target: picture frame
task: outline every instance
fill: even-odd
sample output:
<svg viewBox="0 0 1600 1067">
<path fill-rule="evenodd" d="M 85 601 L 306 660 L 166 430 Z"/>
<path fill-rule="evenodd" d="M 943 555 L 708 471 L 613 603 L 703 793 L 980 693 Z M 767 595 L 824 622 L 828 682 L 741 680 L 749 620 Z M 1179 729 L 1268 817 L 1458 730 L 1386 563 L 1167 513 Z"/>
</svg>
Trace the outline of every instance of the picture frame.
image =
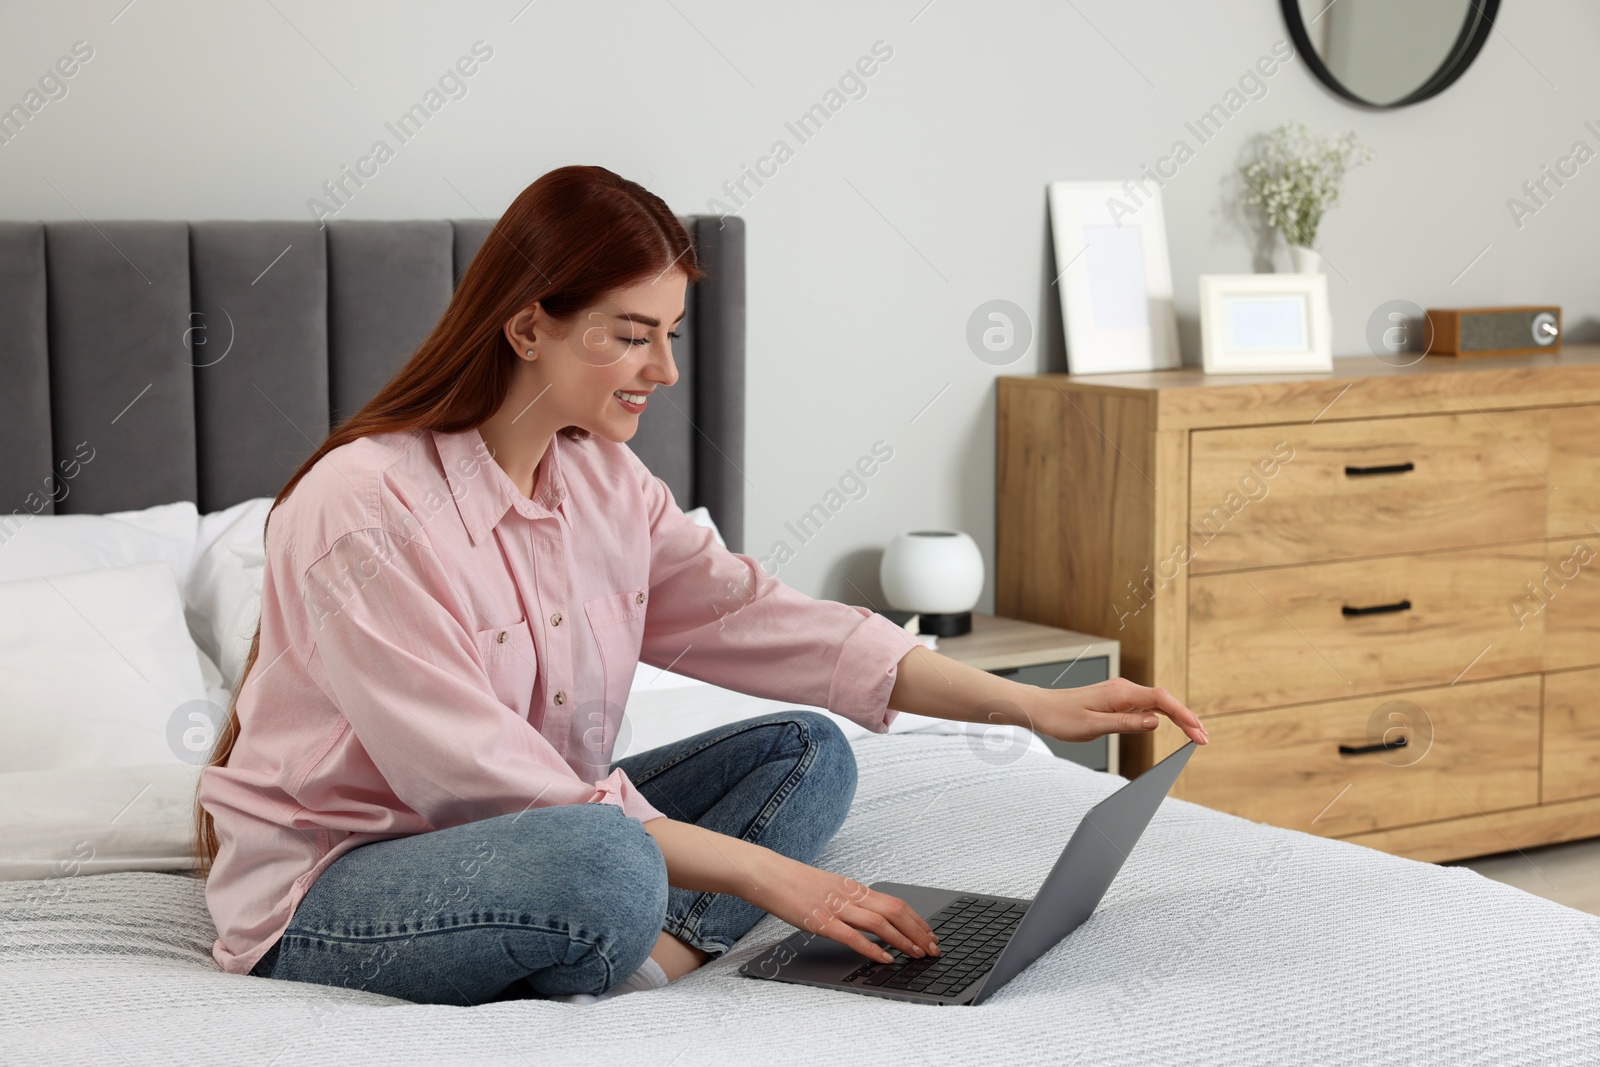
<svg viewBox="0 0 1600 1067">
<path fill-rule="evenodd" d="M 1072 374 L 1096 374 L 1173 368 L 1180 364 L 1171 270 L 1160 190 L 1149 183 L 1097 181 L 1057 181 L 1047 188 L 1069 370 Z"/>
<path fill-rule="evenodd" d="M 1331 332 L 1326 274 L 1296 274 L 1200 275 L 1199 280 L 1200 324 L 1203 370 L 1209 374 L 1326 373 L 1332 371 Z"/>
</svg>

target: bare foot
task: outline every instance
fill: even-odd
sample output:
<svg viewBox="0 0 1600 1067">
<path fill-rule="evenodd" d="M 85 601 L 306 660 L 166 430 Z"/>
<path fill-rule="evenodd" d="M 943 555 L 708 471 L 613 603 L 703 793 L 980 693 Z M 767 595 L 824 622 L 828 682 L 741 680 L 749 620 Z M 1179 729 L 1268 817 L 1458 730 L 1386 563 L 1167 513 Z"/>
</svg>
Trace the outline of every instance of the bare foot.
<svg viewBox="0 0 1600 1067">
<path fill-rule="evenodd" d="M 672 935 L 662 931 L 651 956 L 666 974 L 669 981 L 674 981 L 705 963 L 709 958 L 709 954 L 686 943 Z"/>
</svg>

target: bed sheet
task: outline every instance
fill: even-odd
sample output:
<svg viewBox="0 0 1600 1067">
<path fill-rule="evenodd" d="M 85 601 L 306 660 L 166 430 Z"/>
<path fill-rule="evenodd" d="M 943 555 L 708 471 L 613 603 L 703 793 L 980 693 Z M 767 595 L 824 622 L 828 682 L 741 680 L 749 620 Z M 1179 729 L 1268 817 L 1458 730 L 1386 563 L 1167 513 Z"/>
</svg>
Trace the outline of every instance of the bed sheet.
<svg viewBox="0 0 1600 1067">
<path fill-rule="evenodd" d="M 728 954 L 667 987 L 583 1006 L 524 999 L 465 1009 L 413 1005 L 361 993 L 221 974 L 208 957 L 213 934 L 197 880 L 186 874 L 110 873 L 0 885 L 0 1044 L 5 1062 L 337 1064 L 832 1064 L 867 1061 L 885 1064 L 1556 1064 L 1596 1062 L 1600 1030 L 1592 999 L 1600 983 L 1600 920 L 1455 868 L 1433 866 L 1243 820 L 1169 798 L 1092 919 L 980 1006 L 928 1006 L 758 980 L 736 974 L 739 965 L 791 931 L 768 916 Z M 966 737 L 910 734 L 856 739 L 860 779 L 853 811 L 818 863 L 868 882 L 883 879 L 1027 897 L 1034 893 L 1079 817 L 1122 781 L 1028 749 L 1000 763 Z"/>
</svg>

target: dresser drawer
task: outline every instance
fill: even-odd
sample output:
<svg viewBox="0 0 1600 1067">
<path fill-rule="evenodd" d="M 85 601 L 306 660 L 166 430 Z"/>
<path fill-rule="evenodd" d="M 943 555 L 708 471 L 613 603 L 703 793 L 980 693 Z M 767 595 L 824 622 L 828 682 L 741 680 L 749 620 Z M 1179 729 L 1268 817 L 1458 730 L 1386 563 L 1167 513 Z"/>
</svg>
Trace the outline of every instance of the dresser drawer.
<svg viewBox="0 0 1600 1067">
<path fill-rule="evenodd" d="M 1541 802 L 1546 803 L 1600 795 L 1600 682 L 1600 669 L 1552 673 L 1544 678 L 1542 743 L 1543 755 Z"/>
<path fill-rule="evenodd" d="M 1538 580 L 1547 555 L 1545 543 L 1199 576 L 1189 581 L 1188 704 L 1201 715 L 1273 706 L 1540 671 L 1545 614 L 1518 620 L 1510 606 L 1528 581 Z"/>
<path fill-rule="evenodd" d="M 1191 435 L 1188 534 L 1195 575 L 1251 567 L 1325 561 L 1545 538 L 1548 484 L 1542 471 L 1548 462 L 1550 426 L 1546 411 L 1414 417 L 1198 431 Z"/>
<path fill-rule="evenodd" d="M 1548 411 L 1550 441 L 1548 474 L 1551 482 L 1547 537 L 1583 537 L 1593 539 L 1597 532 L 1596 524 L 1600 522 L 1600 406 L 1587 405 L 1552 409 Z"/>
<path fill-rule="evenodd" d="M 1386 695 L 1223 717 L 1206 722 L 1211 742 L 1191 760 L 1180 783 L 1183 796 L 1247 818 L 1327 836 L 1338 836 L 1536 804 L 1539 800 L 1540 680 L 1535 676 L 1418 690 L 1398 697 Z M 1405 737 L 1406 747 L 1343 754 L 1339 747 L 1368 748 Z"/>
<path fill-rule="evenodd" d="M 1547 541 L 1545 566 L 1538 580 L 1523 588 L 1513 604 L 1513 612 L 1519 623 L 1525 625 L 1535 617 L 1543 616 L 1545 633 L 1544 668 L 1550 670 L 1600 665 L 1600 536 L 1591 531 L 1587 537 Z"/>
</svg>

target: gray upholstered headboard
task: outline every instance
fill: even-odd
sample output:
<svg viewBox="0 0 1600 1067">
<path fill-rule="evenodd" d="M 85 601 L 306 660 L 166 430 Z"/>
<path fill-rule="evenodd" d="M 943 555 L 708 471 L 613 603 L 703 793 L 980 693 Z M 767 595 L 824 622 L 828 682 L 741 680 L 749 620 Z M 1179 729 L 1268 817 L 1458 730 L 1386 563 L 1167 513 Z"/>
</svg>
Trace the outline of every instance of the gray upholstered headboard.
<svg viewBox="0 0 1600 1067">
<path fill-rule="evenodd" d="M 276 492 L 337 421 L 357 409 L 402 365 L 440 315 L 466 265 L 491 232 L 491 221 L 334 221 L 323 228 L 312 222 L 236 221 L 0 222 L 0 522 L 16 513 L 104 513 L 193 499 L 203 513 Z M 632 447 L 686 508 L 705 505 L 732 548 L 742 548 L 744 404 L 744 229 L 740 218 L 685 217 L 707 277 L 690 289 L 686 319 L 673 349 L 682 379 L 645 413 Z"/>
</svg>

